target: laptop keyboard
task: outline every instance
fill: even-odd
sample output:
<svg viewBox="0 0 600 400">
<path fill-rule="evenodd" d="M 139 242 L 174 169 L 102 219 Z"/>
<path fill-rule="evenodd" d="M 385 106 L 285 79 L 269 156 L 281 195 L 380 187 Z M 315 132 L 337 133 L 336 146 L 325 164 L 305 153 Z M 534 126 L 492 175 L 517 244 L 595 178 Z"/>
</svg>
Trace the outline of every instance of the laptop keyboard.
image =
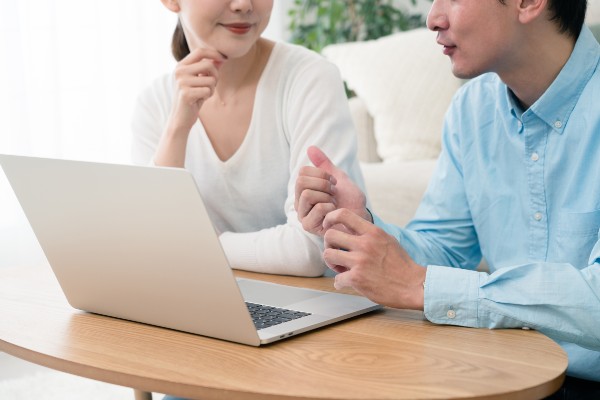
<svg viewBox="0 0 600 400">
<path fill-rule="evenodd" d="M 263 329 L 272 326 L 310 315 L 312 314 L 309 313 L 263 305 L 260 304 L 245 302 L 249 310 L 257 330 Z"/>
</svg>

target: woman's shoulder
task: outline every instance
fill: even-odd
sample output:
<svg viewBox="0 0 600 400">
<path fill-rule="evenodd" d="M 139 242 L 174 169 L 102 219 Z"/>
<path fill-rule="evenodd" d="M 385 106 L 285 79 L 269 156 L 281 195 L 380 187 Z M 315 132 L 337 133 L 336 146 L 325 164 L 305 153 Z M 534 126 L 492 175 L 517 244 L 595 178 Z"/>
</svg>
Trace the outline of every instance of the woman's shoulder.
<svg viewBox="0 0 600 400">
<path fill-rule="evenodd" d="M 155 78 L 148 84 L 143 88 L 139 95 L 140 101 L 154 101 L 159 102 L 170 101 L 172 97 L 174 81 L 174 77 L 172 72 L 168 73 L 165 73 Z"/>
<path fill-rule="evenodd" d="M 279 41 L 274 43 L 274 51 L 286 57 L 293 58 L 297 60 L 304 60 L 311 61 L 326 60 L 323 56 L 316 52 L 300 45 L 295 44 L 287 42 Z"/>
<path fill-rule="evenodd" d="M 304 71 L 317 71 L 320 69 L 336 71 L 336 67 L 322 55 L 314 51 L 299 45 L 285 42 L 276 42 L 272 51 L 273 65 L 289 73 L 300 73 Z"/>
</svg>

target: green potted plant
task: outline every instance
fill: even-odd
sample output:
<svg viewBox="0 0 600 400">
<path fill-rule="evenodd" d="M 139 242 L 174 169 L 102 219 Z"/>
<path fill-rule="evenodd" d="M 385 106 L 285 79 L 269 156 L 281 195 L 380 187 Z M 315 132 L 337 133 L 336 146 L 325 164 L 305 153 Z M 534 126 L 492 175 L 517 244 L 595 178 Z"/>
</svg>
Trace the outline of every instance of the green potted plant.
<svg viewBox="0 0 600 400">
<path fill-rule="evenodd" d="M 376 39 L 396 32 L 412 29 L 424 25 L 424 16 L 420 14 L 412 14 L 397 5 L 397 1 L 391 0 L 295 0 L 293 7 L 289 10 L 291 38 L 291 42 L 302 45 L 318 52 L 325 46 L 335 43 Z M 415 5 L 418 0 L 410 0 L 411 4 Z"/>
</svg>

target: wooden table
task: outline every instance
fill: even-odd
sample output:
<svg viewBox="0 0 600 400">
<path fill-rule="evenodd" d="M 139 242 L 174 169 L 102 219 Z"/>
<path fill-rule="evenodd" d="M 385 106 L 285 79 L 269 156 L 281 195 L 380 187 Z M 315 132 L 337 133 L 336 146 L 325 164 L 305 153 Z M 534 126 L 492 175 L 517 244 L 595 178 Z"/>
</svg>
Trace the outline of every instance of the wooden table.
<svg viewBox="0 0 600 400">
<path fill-rule="evenodd" d="M 148 392 L 168 393 L 194 399 L 439 399 L 443 398 L 528 399 L 541 398 L 555 392 L 563 382 L 568 356 L 551 340 L 536 331 L 475 329 L 434 325 L 424 320 L 422 312 L 387 309 L 260 348 L 252 347 L 77 311 L 68 305 L 49 267 L 13 267 L 0 270 L 0 350 L 37 364 L 84 377 L 134 388 L 137 398 L 144 398 Z M 242 276 L 326 290 L 332 290 L 331 278 L 298 278 L 238 273 Z"/>
</svg>

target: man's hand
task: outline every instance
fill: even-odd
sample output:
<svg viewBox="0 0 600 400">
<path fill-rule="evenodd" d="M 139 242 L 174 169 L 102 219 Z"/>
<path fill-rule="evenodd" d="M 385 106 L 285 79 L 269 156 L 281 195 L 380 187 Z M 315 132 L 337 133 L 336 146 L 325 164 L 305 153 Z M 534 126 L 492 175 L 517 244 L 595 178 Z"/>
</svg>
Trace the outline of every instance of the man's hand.
<svg viewBox="0 0 600 400">
<path fill-rule="evenodd" d="M 339 274 L 335 277 L 335 288 L 351 287 L 358 292 L 376 303 L 395 308 L 424 310 L 424 289 L 423 284 L 425 280 L 426 268 L 415 263 L 394 237 L 389 235 L 381 229 L 359 217 L 355 213 L 345 209 L 341 209 L 328 213 L 323 222 L 325 244 L 324 259 L 328 266 Z M 344 232 L 331 228 L 342 224 L 349 232 Z"/>
<path fill-rule="evenodd" d="M 309 232 L 322 236 L 326 231 L 323 227 L 323 220 L 328 213 L 339 208 L 345 208 L 355 213 L 366 220 L 371 221 L 370 215 L 366 209 L 366 197 L 359 187 L 354 184 L 344 171 L 336 167 L 326 155 L 318 147 L 310 146 L 307 151 L 308 156 L 314 166 L 306 166 L 301 169 L 295 186 L 295 208 L 304 229 Z"/>
</svg>

